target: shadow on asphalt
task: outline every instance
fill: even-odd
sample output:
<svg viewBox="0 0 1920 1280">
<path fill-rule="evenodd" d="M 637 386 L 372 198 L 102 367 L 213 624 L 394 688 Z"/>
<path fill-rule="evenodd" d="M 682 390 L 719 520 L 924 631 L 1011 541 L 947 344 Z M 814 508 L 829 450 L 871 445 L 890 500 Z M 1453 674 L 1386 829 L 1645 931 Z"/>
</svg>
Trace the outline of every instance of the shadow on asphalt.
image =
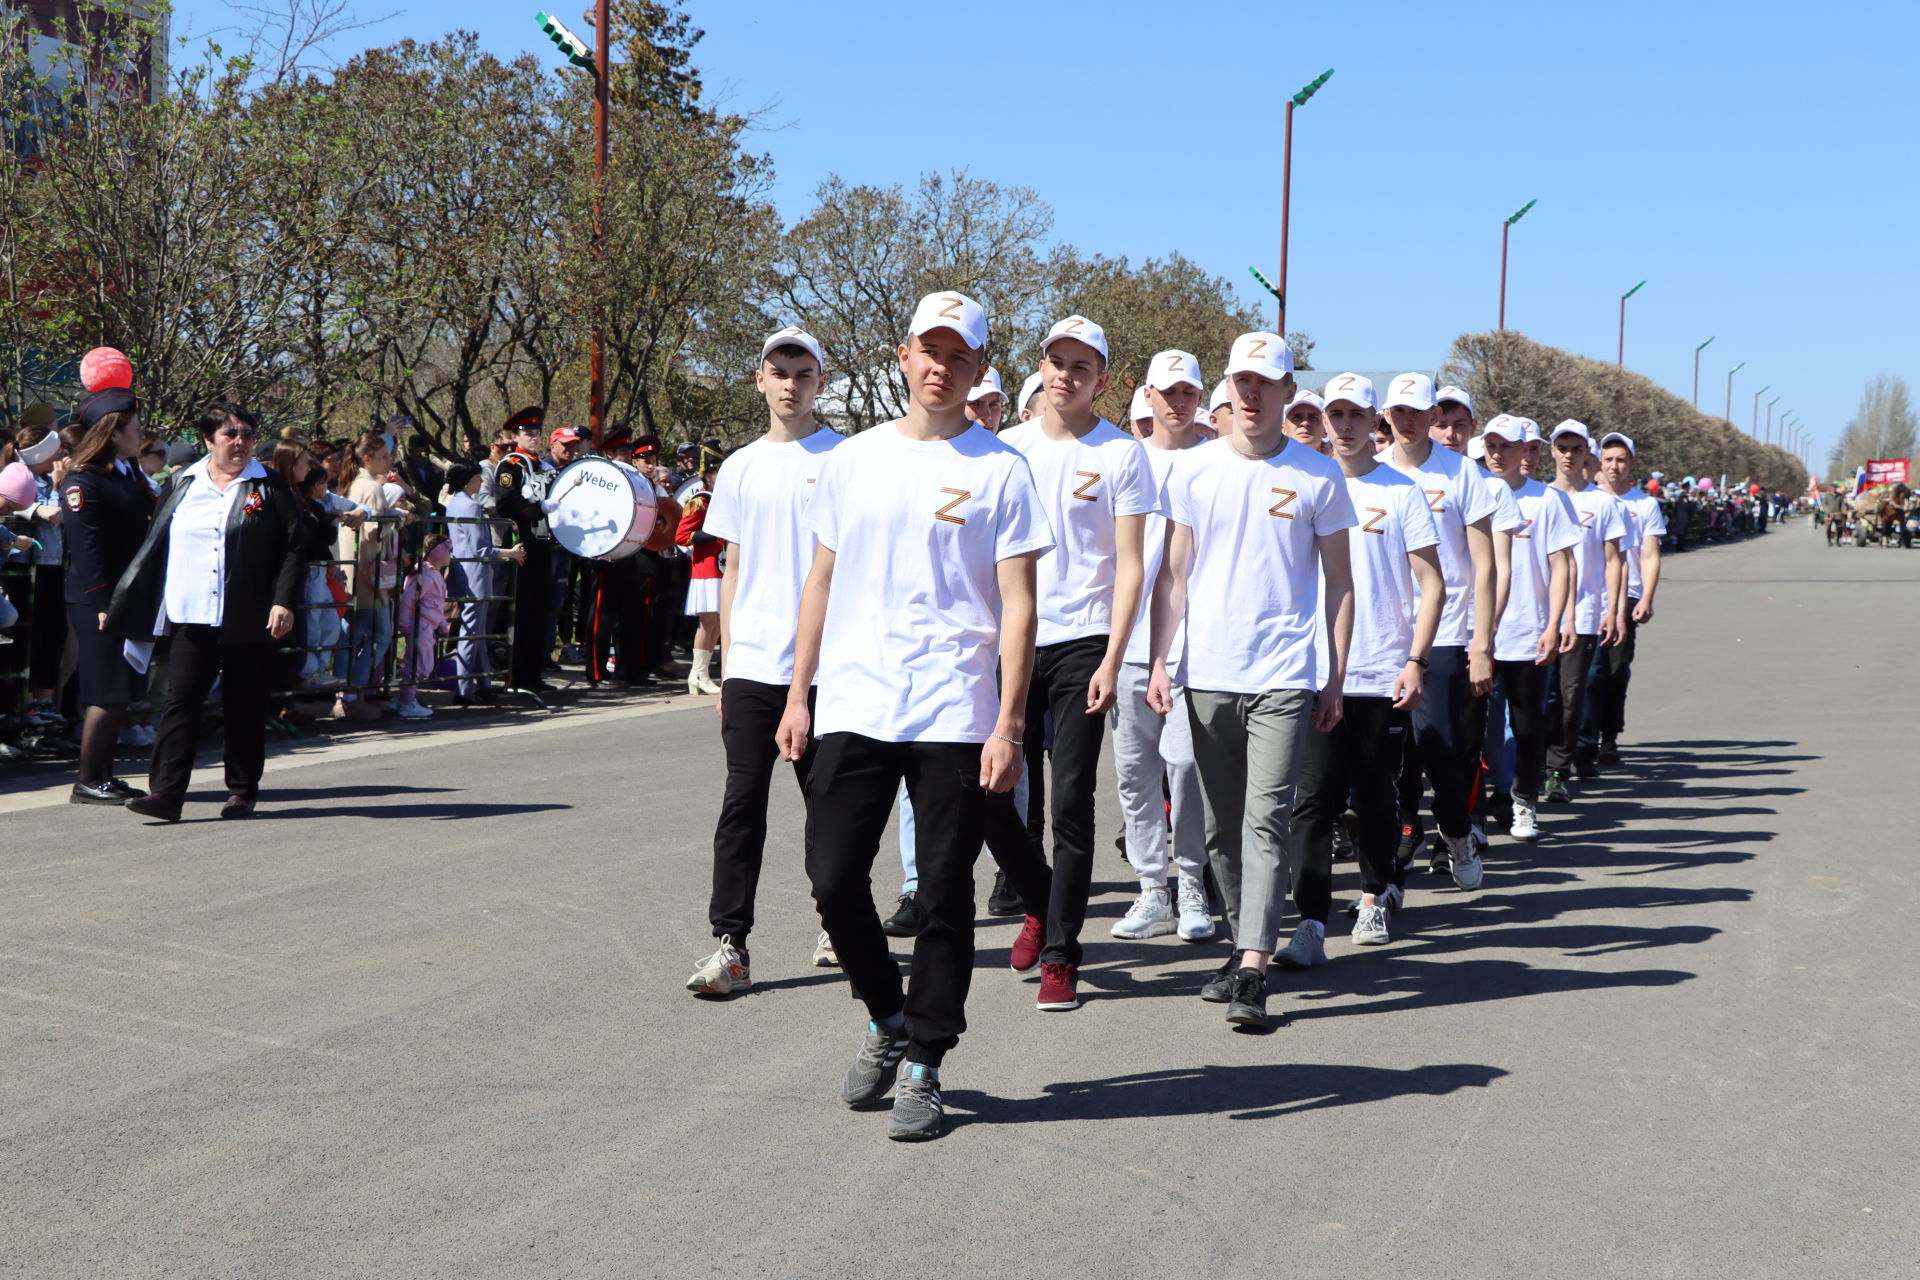
<svg viewBox="0 0 1920 1280">
<path fill-rule="evenodd" d="M 1401 1070 L 1354 1065 L 1277 1063 L 1248 1066 L 1201 1066 L 1047 1085 L 1039 1098 L 1000 1098 L 973 1090 L 942 1090 L 954 1131 L 970 1123 L 1006 1124 L 1226 1114 L 1232 1119 L 1257 1120 L 1340 1106 L 1374 1103 L 1404 1096 L 1440 1096 L 1468 1088 L 1484 1088 L 1509 1073 L 1498 1067 L 1473 1064 L 1437 1064 Z"/>
</svg>

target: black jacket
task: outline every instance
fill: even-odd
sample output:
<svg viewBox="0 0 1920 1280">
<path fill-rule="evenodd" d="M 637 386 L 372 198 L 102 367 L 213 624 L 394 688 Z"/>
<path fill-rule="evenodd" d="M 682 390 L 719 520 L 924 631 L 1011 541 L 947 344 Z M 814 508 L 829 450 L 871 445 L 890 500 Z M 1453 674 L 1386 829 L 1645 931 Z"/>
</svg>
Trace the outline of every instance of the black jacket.
<svg viewBox="0 0 1920 1280">
<path fill-rule="evenodd" d="M 298 500 L 278 474 L 268 469 L 262 477 L 235 481 L 242 491 L 233 503 L 227 526 L 222 639 L 225 643 L 271 643 L 267 625 L 271 606 L 296 609 L 303 596 L 306 529 Z M 182 471 L 171 478 L 160 498 L 146 537 L 120 579 L 108 610 L 107 630 L 124 639 L 151 639 L 164 597 L 170 521 L 184 492 L 200 478 Z"/>
<path fill-rule="evenodd" d="M 95 611 L 104 611 L 122 574 L 133 560 L 146 537 L 156 500 L 144 476 L 109 469 L 103 472 L 76 470 L 67 477 L 61 492 L 65 513 L 62 524 L 69 560 L 64 587 L 66 603 L 90 605 Z"/>
</svg>

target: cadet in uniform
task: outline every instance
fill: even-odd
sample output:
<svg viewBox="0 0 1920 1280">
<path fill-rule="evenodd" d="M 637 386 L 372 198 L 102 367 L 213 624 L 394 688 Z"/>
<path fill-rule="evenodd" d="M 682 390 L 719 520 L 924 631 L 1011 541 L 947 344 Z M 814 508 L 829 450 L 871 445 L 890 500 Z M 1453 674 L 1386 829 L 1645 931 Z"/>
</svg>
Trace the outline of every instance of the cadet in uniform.
<svg viewBox="0 0 1920 1280">
<path fill-rule="evenodd" d="M 550 474 L 538 457 L 544 413 L 543 407 L 528 407 L 511 416 L 505 427 L 513 432 L 514 446 L 495 470 L 494 491 L 497 511 L 515 524 L 520 543 L 526 547 L 526 558 L 516 578 L 510 673 L 513 688 L 540 692 L 552 688 L 543 678 L 552 594 L 553 541 L 543 505 Z"/>
</svg>

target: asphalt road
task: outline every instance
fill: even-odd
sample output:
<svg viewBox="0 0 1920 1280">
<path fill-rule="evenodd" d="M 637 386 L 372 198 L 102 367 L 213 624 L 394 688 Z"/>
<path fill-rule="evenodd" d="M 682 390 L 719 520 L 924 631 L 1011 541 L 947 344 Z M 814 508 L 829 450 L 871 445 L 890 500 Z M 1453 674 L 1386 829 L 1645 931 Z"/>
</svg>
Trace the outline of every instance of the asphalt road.
<svg viewBox="0 0 1920 1280">
<path fill-rule="evenodd" d="M 155 825 L 16 789 L 0 810 L 0 1273 L 30 1277 L 571 1277 L 952 1276 L 1871 1277 L 1920 1271 L 1913 807 L 1920 554 L 1826 547 L 1802 525 L 1672 560 L 1634 680 L 1625 770 L 1542 815 L 1549 837 L 1533 850 L 1495 842 L 1484 891 L 1467 896 L 1422 876 L 1389 948 L 1358 951 L 1336 932 L 1327 966 L 1277 983 L 1288 1025 L 1264 1037 L 1236 1033 L 1193 995 L 1217 948 L 1106 938 L 1130 897 L 1122 862 L 1103 852 L 1079 1013 L 1043 1015 L 1004 962 L 1015 924 L 982 918 L 969 1032 L 944 1069 L 953 1130 L 934 1145 L 887 1143 L 881 1114 L 843 1110 L 834 1090 L 864 1026 L 837 973 L 807 967 L 816 926 L 799 863 L 800 804 L 785 779 L 777 789 L 750 997 L 702 1003 L 680 986 L 708 942 L 704 906 L 721 756 L 710 705 L 611 710 L 353 742 L 274 758 L 259 822 Z M 895 868 L 883 857 L 875 895 L 890 900 Z M 1111 795 L 1102 795 L 1102 847 L 1115 829 Z"/>
</svg>

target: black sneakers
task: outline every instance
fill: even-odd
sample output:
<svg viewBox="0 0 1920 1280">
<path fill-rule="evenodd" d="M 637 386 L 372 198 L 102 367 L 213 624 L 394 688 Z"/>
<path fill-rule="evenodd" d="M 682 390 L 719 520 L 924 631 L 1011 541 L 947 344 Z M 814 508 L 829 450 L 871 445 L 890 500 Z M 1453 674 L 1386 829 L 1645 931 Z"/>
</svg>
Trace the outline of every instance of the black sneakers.
<svg viewBox="0 0 1920 1280">
<path fill-rule="evenodd" d="M 883 933 L 892 937 L 916 937 L 923 929 L 925 922 L 924 912 L 917 905 L 913 890 L 900 894 L 896 911 L 881 923 Z"/>
<path fill-rule="evenodd" d="M 1250 1028 L 1265 1028 L 1270 1024 L 1266 1008 L 1267 988 L 1264 974 L 1255 968 L 1243 967 L 1232 974 L 1230 996 L 1226 1019 L 1229 1023 Z"/>
<path fill-rule="evenodd" d="M 1009 917 L 1025 915 L 1025 907 L 1019 896 L 1011 890 L 1004 872 L 996 871 L 994 883 L 987 902 L 987 914 L 994 917 Z"/>
<path fill-rule="evenodd" d="M 1200 998 L 1204 1001 L 1212 1003 L 1227 1003 L 1231 999 L 1233 981 L 1240 952 L 1237 948 L 1232 950 L 1227 958 L 1200 990 Z"/>
</svg>

